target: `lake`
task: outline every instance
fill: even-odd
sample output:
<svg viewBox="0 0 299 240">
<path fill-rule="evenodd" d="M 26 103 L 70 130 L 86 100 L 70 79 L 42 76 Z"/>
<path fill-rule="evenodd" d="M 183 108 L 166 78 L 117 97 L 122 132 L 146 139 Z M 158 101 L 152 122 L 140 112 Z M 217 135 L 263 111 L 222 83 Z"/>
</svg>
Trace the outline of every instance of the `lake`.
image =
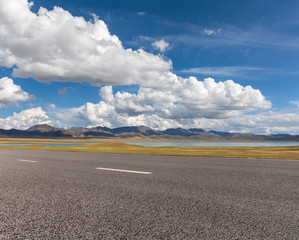
<svg viewBox="0 0 299 240">
<path fill-rule="evenodd" d="M 207 147 L 205 146 L 212 147 L 269 147 L 290 146 L 299 146 L 299 142 L 124 142 L 124 143 L 132 145 L 148 146 L 159 147 L 167 147 L 171 146 L 178 147 Z"/>
</svg>

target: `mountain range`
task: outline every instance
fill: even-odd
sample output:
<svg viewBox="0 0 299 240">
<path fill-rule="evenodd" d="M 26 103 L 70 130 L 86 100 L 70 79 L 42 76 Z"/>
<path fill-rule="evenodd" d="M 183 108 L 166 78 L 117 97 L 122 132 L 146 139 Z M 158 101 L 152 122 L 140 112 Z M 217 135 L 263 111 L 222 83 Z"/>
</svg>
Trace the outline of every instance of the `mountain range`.
<svg viewBox="0 0 299 240">
<path fill-rule="evenodd" d="M 161 138 L 166 139 L 176 139 L 205 140 L 230 140 L 234 141 L 239 140 L 248 140 L 271 141 L 299 141 L 299 135 L 282 134 L 260 135 L 249 133 L 236 133 L 213 131 L 206 131 L 202 129 L 194 128 L 189 129 L 179 128 L 172 128 L 161 131 L 155 130 L 145 126 L 134 126 L 114 128 L 114 129 L 99 126 L 91 128 L 77 127 L 73 127 L 68 129 L 62 128 L 58 128 L 45 124 L 41 124 L 39 125 L 35 125 L 25 130 L 19 130 L 15 129 L 7 130 L 0 129 L 0 137 L 18 137 L 31 138 L 35 137 L 42 138 L 113 138 L 117 137 L 122 138 L 148 138 L 157 139 Z"/>
</svg>

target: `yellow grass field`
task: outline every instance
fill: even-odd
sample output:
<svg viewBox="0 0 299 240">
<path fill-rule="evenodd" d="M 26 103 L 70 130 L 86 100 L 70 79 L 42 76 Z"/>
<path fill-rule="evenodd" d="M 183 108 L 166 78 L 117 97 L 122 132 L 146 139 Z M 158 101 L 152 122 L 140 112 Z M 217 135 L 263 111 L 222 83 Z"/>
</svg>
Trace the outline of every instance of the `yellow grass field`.
<svg viewBox="0 0 299 240">
<path fill-rule="evenodd" d="M 52 143 L 92 143 L 94 144 L 89 144 L 77 146 L 48 146 L 38 145 L 16 146 L 0 146 L 0 148 L 7 149 L 23 149 L 32 150 L 55 151 L 89 152 L 104 153 L 135 154 L 159 155 L 178 156 L 188 156 L 211 157 L 222 157 L 245 158 L 260 158 L 283 159 L 299 159 L 299 147 L 224 147 L 146 147 L 121 143 L 119 139 L 97 139 L 25 139 L 3 138 L 0 140 L 0 144 L 29 143 L 35 144 Z"/>
</svg>

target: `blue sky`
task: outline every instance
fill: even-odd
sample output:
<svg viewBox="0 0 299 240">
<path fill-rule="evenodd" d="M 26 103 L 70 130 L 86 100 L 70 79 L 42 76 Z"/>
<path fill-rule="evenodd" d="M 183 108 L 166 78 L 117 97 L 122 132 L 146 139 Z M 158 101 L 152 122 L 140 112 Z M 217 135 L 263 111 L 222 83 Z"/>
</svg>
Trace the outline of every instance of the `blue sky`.
<svg viewBox="0 0 299 240">
<path fill-rule="evenodd" d="M 2 0 L 0 7 L 0 128 L 26 128 L 33 124 L 44 123 L 65 127 L 78 126 L 99 126 L 116 127 L 128 125 L 147 125 L 154 128 L 161 129 L 172 127 L 195 127 L 213 130 L 264 133 L 286 133 L 299 134 L 299 5 L 298 1 L 259 0 L 203 1 L 188 0 L 182 1 L 121 1 L 37 0 L 30 4 L 27 0 Z"/>
</svg>

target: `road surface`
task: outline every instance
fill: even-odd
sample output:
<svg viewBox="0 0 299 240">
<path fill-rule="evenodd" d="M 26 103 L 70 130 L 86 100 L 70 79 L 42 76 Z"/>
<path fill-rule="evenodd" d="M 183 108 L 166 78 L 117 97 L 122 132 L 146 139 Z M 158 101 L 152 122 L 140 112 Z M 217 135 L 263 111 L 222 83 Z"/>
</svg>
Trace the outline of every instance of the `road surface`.
<svg viewBox="0 0 299 240">
<path fill-rule="evenodd" d="M 130 239 L 218 239 L 298 239 L 299 233 L 299 160 L 266 160 L 187 157 L 133 155 L 86 153 L 56 152 L 0 149 L 0 239 Z"/>
</svg>

